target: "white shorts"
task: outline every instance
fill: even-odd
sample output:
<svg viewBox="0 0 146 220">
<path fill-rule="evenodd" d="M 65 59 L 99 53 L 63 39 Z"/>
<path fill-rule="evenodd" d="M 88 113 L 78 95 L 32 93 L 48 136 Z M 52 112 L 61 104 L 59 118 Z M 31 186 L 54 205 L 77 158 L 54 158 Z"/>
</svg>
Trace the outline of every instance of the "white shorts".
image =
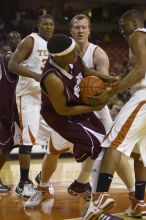
<svg viewBox="0 0 146 220">
<path fill-rule="evenodd" d="M 50 133 L 50 128 L 44 121 L 41 115 L 40 116 L 41 101 L 40 94 L 35 94 L 37 95 L 29 95 L 21 96 L 17 97 L 17 105 L 19 114 L 20 124 L 21 134 L 20 143 L 18 144 L 23 145 L 32 145 L 36 144 L 43 145 L 47 145 Z"/>
<path fill-rule="evenodd" d="M 145 139 L 146 135 L 146 89 L 142 89 L 142 90 L 137 91 L 125 105 L 117 116 L 109 133 L 105 136 L 105 140 L 103 141 L 102 146 L 107 148 L 108 147 L 115 148 L 124 154 L 128 156 L 130 156 L 133 150 L 137 143 L 141 145 L 139 152 L 140 150 L 141 157 L 145 166 L 146 166 L 146 153 L 142 153 L 146 151 L 146 145 L 144 144 L 140 144 L 140 143 L 144 142 L 141 140 Z"/>
<path fill-rule="evenodd" d="M 36 144 L 41 145 L 48 145 L 51 132 L 51 127 L 48 125 L 47 124 L 44 120 L 41 114 L 40 117 L 39 126 L 36 142 Z"/>
<path fill-rule="evenodd" d="M 107 134 L 108 130 L 109 131 L 113 123 L 113 121 L 111 117 L 110 112 L 107 106 L 104 107 L 104 108 L 99 111 L 94 112 L 94 113 L 97 117 L 98 118 L 99 118 L 103 125 Z"/>
<path fill-rule="evenodd" d="M 21 134 L 20 128 L 17 123 L 18 122 L 14 121 L 15 131 L 13 138 L 14 142 L 14 145 L 19 145 L 20 144 L 20 140 Z"/>
<path fill-rule="evenodd" d="M 47 154 L 59 154 L 64 152 L 68 152 L 67 151 L 72 153 L 73 152 L 73 148 L 74 144 L 68 141 L 62 137 L 62 136 L 52 129 L 51 132 L 50 139 L 47 150 Z"/>
</svg>

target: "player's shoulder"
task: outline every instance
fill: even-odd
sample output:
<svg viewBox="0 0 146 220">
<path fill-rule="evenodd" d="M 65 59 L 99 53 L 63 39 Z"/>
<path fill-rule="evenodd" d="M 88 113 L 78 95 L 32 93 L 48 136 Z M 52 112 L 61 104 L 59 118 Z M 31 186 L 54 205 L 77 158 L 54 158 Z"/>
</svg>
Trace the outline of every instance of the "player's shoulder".
<svg viewBox="0 0 146 220">
<path fill-rule="evenodd" d="M 89 45 L 94 49 L 94 54 L 97 55 L 105 55 L 106 53 L 102 47 L 97 44 L 90 43 Z"/>
<path fill-rule="evenodd" d="M 108 55 L 107 54 L 104 50 L 104 48 L 103 50 L 100 46 L 96 45 L 98 46 L 95 48 L 94 54 L 94 58 L 98 58 L 98 60 L 103 59 L 108 59 Z"/>
<path fill-rule="evenodd" d="M 129 41 L 138 40 L 142 38 L 146 38 L 146 32 L 142 31 L 138 30 L 140 31 L 134 31 L 129 37 Z"/>
<path fill-rule="evenodd" d="M 31 35 L 27 35 L 20 43 L 18 46 L 19 48 L 24 47 L 31 47 L 31 49 L 34 45 L 34 39 Z"/>
<path fill-rule="evenodd" d="M 97 52 L 95 53 L 102 54 L 106 54 L 106 53 L 103 48 L 102 48 L 98 45 L 97 44 L 95 51 Z"/>
</svg>

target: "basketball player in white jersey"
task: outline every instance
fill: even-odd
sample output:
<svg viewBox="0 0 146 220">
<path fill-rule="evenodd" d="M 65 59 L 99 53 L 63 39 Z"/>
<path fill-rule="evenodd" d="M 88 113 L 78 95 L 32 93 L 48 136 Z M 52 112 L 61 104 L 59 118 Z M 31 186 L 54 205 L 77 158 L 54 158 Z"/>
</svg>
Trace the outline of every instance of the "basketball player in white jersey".
<svg viewBox="0 0 146 220">
<path fill-rule="evenodd" d="M 95 69 L 101 73 L 105 75 L 109 75 L 109 59 L 107 55 L 103 49 L 97 45 L 93 44 L 94 43 L 89 42 L 89 39 L 91 27 L 91 22 L 89 17 L 83 14 L 79 14 L 72 18 L 72 19 L 70 23 L 70 32 L 73 38 L 78 44 L 80 49 L 79 53 L 83 60 L 86 65 L 90 68 Z M 102 152 L 101 156 L 96 159 L 94 163 L 93 168 L 92 165 L 92 161 L 89 160 L 91 159 L 87 159 L 87 161 L 83 163 L 82 167 L 82 171 L 79 175 L 75 182 L 71 184 L 69 188 L 69 192 L 71 193 L 75 191 L 77 187 L 77 182 L 87 183 L 89 180 L 90 173 L 91 167 L 92 167 L 92 191 L 94 192 L 96 189 L 99 172 L 101 160 L 103 155 L 103 153 Z M 111 117 L 107 106 L 105 106 L 101 111 L 95 112 L 97 116 L 102 122 L 105 128 L 106 132 L 108 132 L 111 127 L 113 122 Z M 126 177 L 128 176 L 122 176 L 123 181 L 125 182 L 127 186 L 130 191 L 134 191 L 134 181 L 132 177 L 133 176 Z M 131 170 L 128 159 L 124 161 L 122 161 L 123 165 L 127 169 Z M 121 169 L 120 167 L 118 171 L 117 169 L 118 174 L 121 176 Z M 124 158 L 121 159 L 124 160 Z"/>
<path fill-rule="evenodd" d="M 40 114 L 41 101 L 40 84 L 34 80 L 28 78 L 20 77 L 19 82 L 17 88 L 17 102 L 20 120 L 21 130 L 21 135 L 19 155 L 20 163 L 20 181 L 16 189 L 16 193 L 23 196 L 29 197 L 33 195 L 35 191 L 32 183 L 29 178 L 29 174 L 30 162 L 32 146 L 35 144 L 43 145 L 47 145 L 50 129 L 43 120 Z M 14 54 L 9 63 L 9 70 L 15 73 L 24 72 L 35 72 L 41 74 L 46 61 L 48 57 L 47 45 L 47 41 L 52 35 L 54 31 L 54 21 L 51 15 L 42 15 L 38 21 L 38 33 L 33 33 L 29 35 L 22 41 L 17 49 Z"/>
<path fill-rule="evenodd" d="M 116 118 L 110 131 L 103 141 L 102 146 L 107 148 L 104 155 L 102 162 L 96 191 L 93 195 L 88 209 L 83 219 L 88 220 L 99 217 L 98 216 L 102 213 L 112 208 L 116 204 L 114 199 L 108 193 L 114 173 L 119 165 L 122 154 L 129 156 L 133 150 L 139 157 L 135 158 L 135 176 L 136 180 L 135 187 L 135 195 L 130 195 L 131 205 L 126 214 L 129 216 L 142 218 L 142 214 L 146 214 L 144 199 L 146 182 L 146 134 L 146 61 L 146 30 L 144 27 L 144 20 L 142 14 L 136 10 L 129 10 L 122 15 L 119 21 L 121 32 L 124 37 L 128 40 L 130 51 L 130 60 L 133 67 L 126 76 L 112 87 L 111 91 L 102 92 L 96 97 L 90 97 L 90 103 L 94 105 L 101 99 L 106 97 L 110 97 L 113 95 L 126 90 L 132 88 L 133 92 L 132 96 L 122 109 Z M 127 173 L 127 169 L 123 169 L 123 173 Z"/>
</svg>

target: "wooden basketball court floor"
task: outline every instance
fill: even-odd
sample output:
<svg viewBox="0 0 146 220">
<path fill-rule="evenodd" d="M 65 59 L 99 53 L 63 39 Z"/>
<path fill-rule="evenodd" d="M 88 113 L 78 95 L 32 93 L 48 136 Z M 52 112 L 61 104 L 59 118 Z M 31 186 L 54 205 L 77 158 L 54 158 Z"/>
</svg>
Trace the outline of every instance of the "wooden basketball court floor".
<svg viewBox="0 0 146 220">
<path fill-rule="evenodd" d="M 43 202 L 41 206 L 38 208 L 26 210 L 24 207 L 25 199 L 18 197 L 15 193 L 15 188 L 19 180 L 19 165 L 18 161 L 8 161 L 4 166 L 1 172 L 1 176 L 4 182 L 11 186 L 11 192 L 4 194 L 0 194 L 0 220 L 69 220 L 82 219 L 83 214 L 87 204 L 82 198 L 70 196 L 67 192 L 67 188 L 71 183 L 77 176 L 79 172 L 80 168 L 80 164 L 76 163 L 72 158 L 64 159 L 60 158 L 57 169 L 52 178 L 52 182 L 55 189 L 55 195 L 54 199 L 51 199 Z M 117 206 L 111 210 L 111 213 L 117 214 L 126 220 L 130 220 L 133 218 L 124 217 L 122 214 L 129 204 L 129 201 L 126 188 L 119 178 L 115 175 L 110 192 L 117 202 Z M 41 160 L 32 159 L 31 164 L 30 178 L 34 182 L 35 177 L 41 169 Z"/>
</svg>

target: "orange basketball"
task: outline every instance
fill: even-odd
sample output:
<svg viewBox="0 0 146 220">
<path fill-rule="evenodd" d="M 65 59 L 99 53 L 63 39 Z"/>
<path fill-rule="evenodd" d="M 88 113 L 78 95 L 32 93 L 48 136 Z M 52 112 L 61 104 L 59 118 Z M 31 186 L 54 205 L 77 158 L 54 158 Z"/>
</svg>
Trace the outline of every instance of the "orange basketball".
<svg viewBox="0 0 146 220">
<path fill-rule="evenodd" d="M 81 81 L 80 86 L 80 95 L 82 100 L 84 104 L 89 104 L 88 101 L 88 96 L 92 96 L 96 95 L 98 91 L 105 89 L 105 86 L 104 81 L 99 78 L 100 77 L 94 76 L 88 76 L 84 77 Z"/>
</svg>

